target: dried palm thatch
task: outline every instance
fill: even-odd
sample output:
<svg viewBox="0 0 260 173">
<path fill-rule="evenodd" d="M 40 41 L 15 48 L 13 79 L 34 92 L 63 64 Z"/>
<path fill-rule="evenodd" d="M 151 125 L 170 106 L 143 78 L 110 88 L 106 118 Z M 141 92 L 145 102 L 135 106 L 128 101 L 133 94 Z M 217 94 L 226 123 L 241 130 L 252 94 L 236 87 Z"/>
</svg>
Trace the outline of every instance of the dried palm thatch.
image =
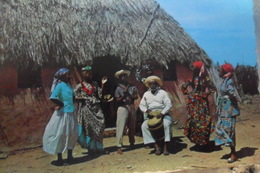
<svg viewBox="0 0 260 173">
<path fill-rule="evenodd" d="M 1 0 L 0 12 L 1 14 L 0 27 L 0 63 L 7 61 L 12 61 L 24 63 L 32 61 L 38 65 L 57 63 L 65 65 L 84 64 L 93 60 L 93 58 L 103 56 L 115 56 L 120 57 L 122 63 L 131 66 L 136 66 L 144 59 L 154 57 L 157 62 L 166 67 L 171 60 L 175 60 L 181 63 L 188 63 L 195 60 L 202 60 L 205 64 L 210 65 L 211 61 L 206 54 L 185 32 L 176 21 L 163 10 L 156 1 L 152 0 Z"/>
</svg>

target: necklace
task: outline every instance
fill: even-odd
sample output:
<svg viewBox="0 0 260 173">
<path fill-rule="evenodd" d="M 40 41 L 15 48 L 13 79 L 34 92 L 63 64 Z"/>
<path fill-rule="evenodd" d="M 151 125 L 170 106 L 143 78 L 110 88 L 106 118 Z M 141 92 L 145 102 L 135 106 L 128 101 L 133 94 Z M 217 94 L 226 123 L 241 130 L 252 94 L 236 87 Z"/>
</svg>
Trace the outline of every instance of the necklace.
<svg viewBox="0 0 260 173">
<path fill-rule="evenodd" d="M 89 84 L 87 88 L 85 84 L 86 83 L 81 82 L 82 90 L 88 94 L 86 95 L 92 95 L 95 88 L 95 86 L 90 84 Z"/>
</svg>

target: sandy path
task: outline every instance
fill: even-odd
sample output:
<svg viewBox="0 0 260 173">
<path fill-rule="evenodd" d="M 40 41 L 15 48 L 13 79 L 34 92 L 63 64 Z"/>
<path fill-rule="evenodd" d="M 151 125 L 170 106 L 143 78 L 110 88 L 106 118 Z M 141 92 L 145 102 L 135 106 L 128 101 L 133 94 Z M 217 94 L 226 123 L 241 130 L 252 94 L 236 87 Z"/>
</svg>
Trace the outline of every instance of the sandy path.
<svg viewBox="0 0 260 173">
<path fill-rule="evenodd" d="M 69 166 L 55 166 L 50 163 L 57 158 L 55 155 L 50 155 L 42 151 L 41 147 L 34 149 L 24 151 L 20 151 L 13 155 L 9 155 L 6 159 L 0 159 L 0 173 L 18 172 L 45 173 L 49 172 L 62 173 L 88 172 L 89 173 L 119 173 L 155 171 L 159 171 L 170 172 L 184 170 L 190 170 L 189 172 L 216 172 L 231 172 L 232 167 L 256 164 L 260 164 L 260 123 L 259 98 L 255 98 L 252 105 L 242 105 L 241 108 L 242 112 L 238 119 L 236 130 L 237 134 L 237 148 L 239 160 L 229 165 L 226 160 L 230 151 L 229 148 L 224 147 L 220 148 L 215 147 L 213 150 L 206 152 L 202 152 L 194 150 L 193 145 L 187 138 L 183 136 L 182 130 L 178 129 L 178 125 L 173 127 L 173 141 L 171 144 L 171 154 L 167 156 L 162 155 L 158 156 L 149 153 L 153 150 L 151 149 L 145 149 L 143 145 L 142 137 L 136 137 L 136 147 L 131 150 L 126 150 L 122 155 L 118 155 L 115 151 L 115 137 L 104 138 L 104 143 L 106 150 L 110 150 L 110 154 L 98 156 L 89 156 L 86 150 L 82 149 L 77 145 L 74 151 L 74 155 L 76 159 L 76 163 Z M 129 145 L 127 138 L 125 135 L 124 140 L 125 145 Z M 66 157 L 66 152 L 63 156 Z M 212 135 L 213 140 L 214 135 Z"/>
</svg>

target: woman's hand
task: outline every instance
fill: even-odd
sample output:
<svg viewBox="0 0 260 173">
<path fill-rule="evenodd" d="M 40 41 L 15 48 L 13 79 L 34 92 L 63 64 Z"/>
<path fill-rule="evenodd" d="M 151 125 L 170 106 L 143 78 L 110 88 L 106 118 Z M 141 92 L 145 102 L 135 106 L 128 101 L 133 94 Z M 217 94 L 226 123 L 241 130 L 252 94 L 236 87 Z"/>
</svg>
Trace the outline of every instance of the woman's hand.
<svg viewBox="0 0 260 173">
<path fill-rule="evenodd" d="M 151 111 L 152 110 L 146 109 L 148 110 L 145 112 L 149 114 Z"/>
<path fill-rule="evenodd" d="M 62 108 L 62 106 L 56 105 L 54 108 L 54 110 L 58 110 Z"/>
<path fill-rule="evenodd" d="M 56 105 L 52 108 L 55 110 L 58 110 L 64 106 L 63 102 L 62 102 L 57 99 L 55 99 L 51 98 L 50 100 Z"/>
<path fill-rule="evenodd" d="M 108 77 L 107 79 L 107 76 L 104 76 L 102 79 L 102 85 L 104 85 L 107 81 Z"/>
<path fill-rule="evenodd" d="M 157 117 L 159 119 L 163 117 L 163 114 L 161 113 L 155 117 Z"/>
</svg>

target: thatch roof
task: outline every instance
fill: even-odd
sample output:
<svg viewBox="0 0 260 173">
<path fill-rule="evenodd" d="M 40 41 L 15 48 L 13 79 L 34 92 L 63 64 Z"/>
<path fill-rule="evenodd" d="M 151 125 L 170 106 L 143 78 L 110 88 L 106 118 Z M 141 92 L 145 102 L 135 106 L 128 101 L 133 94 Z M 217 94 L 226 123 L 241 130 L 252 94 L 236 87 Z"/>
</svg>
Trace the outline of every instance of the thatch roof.
<svg viewBox="0 0 260 173">
<path fill-rule="evenodd" d="M 103 56 L 113 56 L 120 57 L 122 63 L 131 66 L 139 65 L 142 59 L 154 57 L 160 64 L 166 66 L 171 60 L 175 60 L 181 63 L 186 63 L 196 60 L 201 60 L 208 65 L 212 63 L 207 55 L 181 27 L 175 20 L 162 9 L 156 1 L 152 0 L 1 0 L 0 12 L 1 14 L 0 27 L 0 63 L 10 60 L 24 63 L 32 59 L 36 64 L 41 65 L 51 63 L 63 62 L 65 65 L 78 64 L 84 64 L 94 59 L 92 58 Z"/>
</svg>

